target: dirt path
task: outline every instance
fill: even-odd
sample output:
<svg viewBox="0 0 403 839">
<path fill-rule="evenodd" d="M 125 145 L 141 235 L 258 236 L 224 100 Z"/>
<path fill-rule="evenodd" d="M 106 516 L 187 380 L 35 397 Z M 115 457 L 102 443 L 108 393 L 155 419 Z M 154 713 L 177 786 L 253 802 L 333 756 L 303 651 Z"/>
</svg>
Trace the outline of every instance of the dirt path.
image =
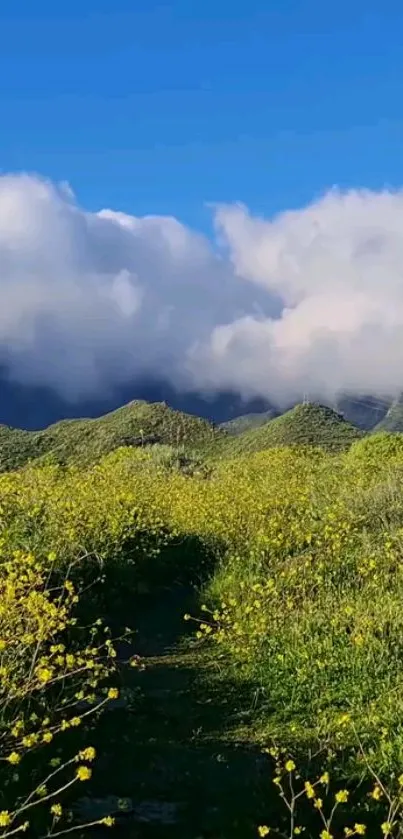
<svg viewBox="0 0 403 839">
<path fill-rule="evenodd" d="M 189 625 L 182 620 L 185 612 L 196 613 L 195 597 L 191 590 L 179 587 L 145 604 L 131 619 L 138 629 L 135 649 L 144 659 L 145 670 L 131 670 L 124 687 L 125 704 L 108 712 L 101 723 L 99 738 L 100 762 L 94 777 L 93 796 L 120 798 L 127 809 L 113 835 L 127 837 L 177 837 L 181 839 L 227 839 L 257 837 L 256 827 L 267 814 L 267 799 L 271 784 L 265 760 L 248 735 L 248 712 L 252 698 L 240 695 L 239 689 L 220 678 L 217 663 L 204 649 L 189 643 Z"/>
</svg>

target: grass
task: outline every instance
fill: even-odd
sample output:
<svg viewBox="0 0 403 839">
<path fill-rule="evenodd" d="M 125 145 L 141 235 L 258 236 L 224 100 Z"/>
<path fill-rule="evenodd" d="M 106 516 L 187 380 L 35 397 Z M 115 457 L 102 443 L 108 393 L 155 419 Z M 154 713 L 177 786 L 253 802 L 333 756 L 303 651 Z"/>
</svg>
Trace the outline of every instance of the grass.
<svg viewBox="0 0 403 839">
<path fill-rule="evenodd" d="M 44 439 L 41 435 L 19 429 L 13 429 L 1 424 L 0 429 L 0 471 L 4 471 L 22 466 L 29 460 L 42 456 L 47 450 Z"/>
<path fill-rule="evenodd" d="M 364 436 L 329 409 L 305 404 L 260 428 L 232 438 L 198 424 L 187 426 L 194 454 L 177 437 L 179 419 L 164 411 L 134 410 L 133 433 L 161 434 L 162 443 L 111 450 L 129 425 L 130 406 L 91 424 L 95 440 L 86 439 L 87 463 L 80 436 L 69 450 L 69 430 L 62 459 L 68 466 L 38 462 L 0 476 L 0 539 L 4 584 L 17 588 L 24 579 L 24 557 L 32 554 L 35 572 L 13 614 L 3 607 L 4 635 L 17 640 L 19 616 L 39 608 L 44 633 L 48 598 L 58 620 L 56 591 L 67 575 L 81 596 L 69 615 L 86 634 L 101 616 L 116 636 L 125 626 L 136 631 L 128 650 L 116 645 L 123 702 L 116 709 L 66 735 L 63 757 L 92 742 L 101 756 L 87 787 L 93 809 L 97 798 L 130 799 L 134 815 L 117 814 L 119 835 L 197 837 L 252 837 L 267 824 L 275 835 L 292 836 L 290 825 L 306 827 L 306 836 L 363 835 L 353 827 L 364 824 L 369 835 L 402 836 L 403 719 L 402 666 L 403 436 L 387 434 Z M 157 810 L 170 803 L 175 824 L 139 820 L 139 810 L 151 801 Z M 74 623 L 58 629 L 58 642 L 75 645 Z M 27 784 L 33 771 L 29 755 L 22 751 L 21 774 Z M 47 685 L 40 690 L 42 709 L 55 707 Z M 126 668 L 123 659 L 139 653 L 143 667 Z M 12 787 L 6 789 L 0 808 L 12 810 Z M 12 578 L 10 556 L 20 569 Z M 54 583 L 46 588 L 50 564 Z M 211 451 L 227 455 L 212 460 Z"/>
<path fill-rule="evenodd" d="M 342 416 L 328 407 L 310 403 L 298 405 L 281 416 L 270 420 L 263 425 L 247 430 L 234 439 L 221 441 L 222 451 L 235 456 L 262 451 L 268 448 L 294 445 L 317 446 L 330 451 L 336 451 L 349 447 L 353 441 L 358 439 L 362 436 L 363 432 L 344 420 Z"/>
<path fill-rule="evenodd" d="M 170 409 L 165 403 L 147 403 L 143 401 L 135 401 L 98 419 L 65 420 L 50 426 L 43 431 L 31 432 L 0 426 L 0 469 L 4 471 L 20 467 L 30 460 L 49 455 L 55 461 L 61 463 L 69 462 L 87 464 L 95 462 L 109 452 L 121 446 L 143 446 L 159 444 L 175 447 L 185 447 L 190 451 L 208 450 L 224 434 L 206 420 Z"/>
<path fill-rule="evenodd" d="M 383 418 L 375 427 L 374 432 L 403 432 L 403 401 L 402 397 L 400 397 L 394 401 Z"/>
<path fill-rule="evenodd" d="M 0 426 L 0 471 L 12 470 L 34 460 L 64 464 L 75 463 L 84 466 L 97 462 L 105 455 L 123 446 L 140 447 L 158 447 L 160 458 L 185 463 L 186 459 L 197 461 L 208 456 L 214 458 L 232 456 L 259 451 L 275 446 L 294 445 L 317 445 L 332 451 L 347 447 L 362 435 L 361 431 L 345 421 L 342 416 L 328 408 L 316 404 L 299 405 L 281 416 L 271 420 L 271 413 L 247 415 L 217 427 L 206 420 L 170 409 L 165 403 L 148 403 L 138 400 L 97 419 L 64 420 L 41 431 L 32 432 Z"/>
</svg>

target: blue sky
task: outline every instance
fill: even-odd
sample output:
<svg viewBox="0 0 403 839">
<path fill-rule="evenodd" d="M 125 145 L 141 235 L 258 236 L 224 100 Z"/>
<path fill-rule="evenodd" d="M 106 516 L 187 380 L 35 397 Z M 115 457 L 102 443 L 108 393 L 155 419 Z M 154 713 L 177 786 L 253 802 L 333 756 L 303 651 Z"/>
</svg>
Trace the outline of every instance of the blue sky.
<svg viewBox="0 0 403 839">
<path fill-rule="evenodd" d="M 206 392 L 232 391 L 288 405 L 305 391 L 329 402 L 342 392 L 391 397 L 402 391 L 403 345 L 403 6 L 398 0 L 145 0 L 12 0 L 0 6 L 0 171 L 38 173 L 40 177 L 0 177 L 0 389 L 3 364 L 14 383 L 46 386 L 64 399 L 102 398 L 118 386 L 155 377 L 176 387 Z M 78 207 L 51 182 L 69 182 L 77 197 Z M 214 237 L 213 219 L 221 235 L 211 242 L 196 234 L 200 230 Z M 155 219 L 130 219 L 118 212 L 96 213 L 102 208 Z"/>
<path fill-rule="evenodd" d="M 396 0 L 340 0 L 331 4 L 318 0 L 105 0 L 24 0 L 3 3 L 0 13 L 0 167 L 2 171 L 28 170 L 71 183 L 81 205 L 95 210 L 105 206 L 137 214 L 152 213 L 172 214 L 194 226 L 209 230 L 210 214 L 205 202 L 244 201 L 253 212 L 269 215 L 283 209 L 302 206 L 332 185 L 379 188 L 403 183 L 403 49 L 403 6 Z"/>
</svg>

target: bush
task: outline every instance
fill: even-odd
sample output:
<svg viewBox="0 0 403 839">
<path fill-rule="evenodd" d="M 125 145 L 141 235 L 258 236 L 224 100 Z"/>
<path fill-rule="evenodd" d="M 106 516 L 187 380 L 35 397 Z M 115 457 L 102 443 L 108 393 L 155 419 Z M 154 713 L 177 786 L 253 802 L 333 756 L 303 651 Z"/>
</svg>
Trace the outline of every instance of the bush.
<svg viewBox="0 0 403 839">
<path fill-rule="evenodd" d="M 347 456 L 347 461 L 351 463 L 356 463 L 365 468 L 371 467 L 380 470 L 384 469 L 385 461 L 392 462 L 402 462 L 403 456 L 403 434 L 395 434 L 384 432 L 374 434 L 356 442 L 352 445 Z"/>
<path fill-rule="evenodd" d="M 70 733 L 83 729 L 84 739 L 87 719 L 96 716 L 109 701 L 117 696 L 117 690 L 107 686 L 115 668 L 115 651 L 109 632 L 100 619 L 93 626 L 81 627 L 74 615 L 80 594 L 67 576 L 60 582 L 60 571 L 54 572 L 57 556 L 50 553 L 46 561 L 37 559 L 32 553 L 15 550 L 9 551 L 3 538 L 0 560 L 0 835 L 7 836 L 29 828 L 35 835 L 55 833 L 55 826 L 62 822 L 65 800 L 69 801 L 74 787 L 91 778 L 91 764 L 95 757 L 95 748 L 85 743 L 74 752 L 74 740 Z"/>
</svg>

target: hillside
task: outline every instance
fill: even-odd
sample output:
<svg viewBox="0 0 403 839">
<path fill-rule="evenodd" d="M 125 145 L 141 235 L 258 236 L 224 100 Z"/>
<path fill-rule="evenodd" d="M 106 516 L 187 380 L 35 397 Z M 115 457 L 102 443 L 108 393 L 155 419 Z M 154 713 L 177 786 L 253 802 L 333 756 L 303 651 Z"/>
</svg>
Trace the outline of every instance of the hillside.
<svg viewBox="0 0 403 839">
<path fill-rule="evenodd" d="M 257 428 L 265 424 L 276 416 L 276 410 L 273 409 L 262 412 L 257 412 L 245 414 L 223 423 L 221 423 L 219 427 L 232 436 L 237 436 L 245 432 L 254 428 Z"/>
<path fill-rule="evenodd" d="M 373 430 L 375 432 L 403 432 L 403 397 L 402 395 L 393 401 L 389 409 L 386 414 Z"/>
<path fill-rule="evenodd" d="M 369 431 L 375 428 L 384 418 L 390 406 L 390 402 L 384 401 L 371 396 L 360 397 L 346 396 L 341 396 L 332 407 L 343 416 L 346 421 L 365 431 Z"/>
<path fill-rule="evenodd" d="M 224 433 L 206 420 L 170 409 L 165 403 L 148 403 L 141 401 L 134 401 L 98 419 L 65 420 L 50 426 L 43 431 L 31 432 L 0 426 L 0 471 L 5 471 L 21 466 L 29 460 L 52 454 L 59 463 L 76 462 L 88 464 L 97 460 L 103 455 L 121 446 L 137 446 L 155 444 L 161 444 L 173 446 L 183 446 L 192 451 L 208 450 L 218 438 L 224 437 Z"/>
<path fill-rule="evenodd" d="M 271 419 L 272 412 L 245 415 L 218 427 L 201 418 L 173 410 L 164 403 L 149 403 L 142 401 L 134 401 L 97 419 L 71 419 L 58 422 L 41 431 L 32 432 L 0 425 L 0 471 L 7 471 L 21 466 L 30 460 L 50 456 L 60 463 L 74 462 L 86 465 L 97 461 L 104 455 L 121 446 L 145 446 L 157 444 L 184 448 L 190 452 L 227 456 L 234 456 L 280 446 L 297 445 L 316 445 L 334 451 L 348 447 L 353 441 L 362 437 L 363 433 L 330 408 L 316 404 L 298 405 L 281 416 Z"/>
<path fill-rule="evenodd" d="M 390 796 L 402 793 L 400 744 L 403 577 L 400 572 L 402 546 L 403 434 L 364 435 L 335 412 L 318 404 L 303 404 L 260 427 L 231 438 L 198 418 L 171 411 L 166 405 L 135 402 L 100 419 L 62 422 L 36 434 L 0 427 L 3 456 L 10 460 L 53 450 L 59 458 L 84 463 L 118 445 L 161 442 L 144 455 L 130 446 L 101 459 L 98 466 L 49 471 L 39 459 L 32 469 L 0 475 L 0 641 L 4 707 L 10 712 L 12 739 L 0 742 L 1 827 L 12 812 L 25 826 L 24 801 L 30 820 L 29 837 L 55 837 L 54 816 L 82 837 L 81 824 L 116 824 L 120 839 L 162 839 L 200 836 L 242 839 L 269 835 L 294 836 L 281 790 L 293 783 L 299 803 L 298 822 L 307 837 L 339 837 L 338 828 L 322 831 L 323 819 L 341 803 L 340 822 L 347 836 L 385 836 Z M 179 454 L 197 461 L 212 452 L 225 454 L 209 471 L 160 467 L 160 458 Z M 56 802 L 51 812 L 47 796 L 38 795 L 46 785 Z M 61 783 L 48 769 L 61 765 Z M 312 451 L 305 443 L 322 445 L 327 451 Z M 386 791 L 381 800 L 373 773 Z M 324 798 L 312 799 L 316 787 Z"/>
<path fill-rule="evenodd" d="M 232 455 L 245 454 L 249 452 L 256 452 L 272 447 L 295 445 L 316 445 L 331 451 L 336 451 L 346 448 L 353 442 L 363 436 L 363 432 L 349 423 L 339 414 L 327 407 L 317 404 L 310 403 L 299 405 L 282 415 L 257 428 L 253 428 L 234 438 L 224 441 L 223 449 Z"/>
<path fill-rule="evenodd" d="M 360 397 L 361 396 L 341 395 L 330 407 L 339 414 L 349 423 L 364 431 L 370 431 L 374 429 L 384 420 L 390 405 L 387 401 L 370 396 Z M 272 407 L 267 410 L 249 412 L 219 424 L 229 435 L 236 436 L 254 428 L 258 428 L 279 415 L 279 411 Z M 385 430 L 393 430 L 388 428 Z"/>
</svg>

